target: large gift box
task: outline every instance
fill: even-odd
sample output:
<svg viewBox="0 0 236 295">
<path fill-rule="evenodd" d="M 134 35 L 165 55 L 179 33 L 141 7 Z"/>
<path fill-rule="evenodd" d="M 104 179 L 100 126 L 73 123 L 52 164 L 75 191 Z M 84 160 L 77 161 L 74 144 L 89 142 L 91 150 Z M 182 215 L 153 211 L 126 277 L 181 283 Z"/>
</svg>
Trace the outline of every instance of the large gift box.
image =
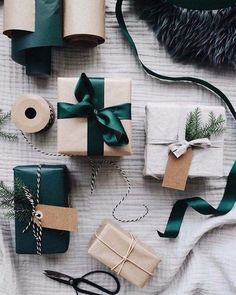
<svg viewBox="0 0 236 295">
<path fill-rule="evenodd" d="M 160 261 L 159 256 L 150 248 L 138 240 L 130 233 L 126 231 L 109 221 L 104 221 L 96 233 L 91 242 L 88 253 L 117 273 L 135 285 L 141 288 L 144 286 L 154 273 L 155 270 Z"/>
<path fill-rule="evenodd" d="M 221 115 L 226 121 L 225 111 L 224 107 L 188 105 L 181 105 L 161 103 L 149 103 L 146 107 L 146 136 L 145 159 L 144 175 L 160 178 L 165 174 L 171 144 L 184 142 L 185 138 L 186 124 L 187 119 L 190 113 L 197 109 L 200 111 L 202 119 L 202 125 L 209 121 L 209 115 L 212 111 L 216 117 Z M 192 148 L 193 156 L 189 172 L 189 177 L 223 177 L 223 164 L 224 142 L 224 131 L 216 136 L 210 137 L 211 146 L 203 146 L 201 147 L 197 146 Z"/>
<path fill-rule="evenodd" d="M 132 132 L 131 121 L 131 81 L 127 79 L 93 78 L 89 78 L 83 73 L 80 78 L 58 78 L 58 152 L 66 155 L 95 156 L 103 155 L 106 156 L 119 156 L 131 154 L 131 136 Z"/>
<path fill-rule="evenodd" d="M 39 171 L 37 166 L 33 165 L 29 166 L 19 166 L 14 168 L 14 173 L 15 189 L 17 181 L 21 183 L 35 196 L 39 185 L 39 203 L 41 204 L 62 207 L 69 207 L 68 194 L 69 187 L 68 180 L 67 169 L 65 165 L 43 165 L 40 170 L 40 183 L 38 176 Z M 36 254 L 38 249 L 34 231 L 36 232 L 36 226 L 33 230 L 33 224 L 29 225 L 28 221 L 16 219 L 15 222 L 16 252 L 17 254 Z M 69 244 L 69 239 L 70 235 L 68 231 L 64 231 L 52 229 L 44 228 L 42 229 L 41 244 L 41 254 L 50 254 L 63 253 L 67 251 Z M 17 205 L 15 205 L 15 210 L 18 210 Z"/>
</svg>

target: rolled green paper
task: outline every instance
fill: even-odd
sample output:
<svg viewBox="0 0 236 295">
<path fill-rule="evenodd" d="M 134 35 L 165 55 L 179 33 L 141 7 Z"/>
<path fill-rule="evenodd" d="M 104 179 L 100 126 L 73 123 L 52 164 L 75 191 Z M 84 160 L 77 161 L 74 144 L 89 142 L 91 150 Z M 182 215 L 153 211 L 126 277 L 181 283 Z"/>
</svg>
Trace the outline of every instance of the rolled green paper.
<svg viewBox="0 0 236 295">
<path fill-rule="evenodd" d="M 68 172 L 65 165 L 43 165 L 41 169 L 40 194 L 39 202 L 40 204 L 64 207 L 69 207 L 68 196 L 69 189 L 68 178 Z M 70 233 L 68 232 L 43 228 L 42 235 L 42 254 L 50 254 L 63 253 L 67 251 L 69 245 Z M 29 229 L 23 233 L 24 230 L 28 224 L 28 222 L 15 219 L 15 226 L 16 254 L 37 254 L 37 249 L 36 240 L 33 234 L 32 224 Z M 37 170 L 38 166 L 34 165 L 27 166 L 19 166 L 14 168 L 14 180 L 22 182 L 35 196 L 37 187 Z M 17 207 L 15 207 L 16 211 Z"/>
<path fill-rule="evenodd" d="M 30 76 L 47 76 L 51 74 L 51 55 L 52 47 L 63 46 L 62 31 L 62 21 L 61 17 L 62 9 L 62 0 L 37 0 L 35 3 L 35 26 L 32 31 L 18 30 L 13 28 L 11 32 L 12 44 L 12 59 L 19 64 L 26 66 L 26 73 Z M 33 19 L 34 15 L 32 15 Z"/>
</svg>

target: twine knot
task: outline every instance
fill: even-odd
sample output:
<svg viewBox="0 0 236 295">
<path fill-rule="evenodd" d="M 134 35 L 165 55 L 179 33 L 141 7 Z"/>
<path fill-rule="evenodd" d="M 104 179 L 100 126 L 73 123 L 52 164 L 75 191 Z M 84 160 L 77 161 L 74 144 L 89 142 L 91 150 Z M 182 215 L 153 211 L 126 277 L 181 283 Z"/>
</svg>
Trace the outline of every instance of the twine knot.
<svg viewBox="0 0 236 295">
<path fill-rule="evenodd" d="M 137 241 L 133 235 L 131 233 L 130 235 L 131 241 L 126 253 L 124 256 L 122 255 L 112 247 L 104 240 L 100 238 L 97 234 L 95 234 L 96 238 L 103 244 L 112 251 L 120 257 L 121 259 L 115 266 L 111 268 L 111 270 L 117 272 L 117 273 L 119 276 L 121 272 L 125 264 L 125 263 L 129 262 L 146 273 L 151 276 L 154 274 L 145 269 L 137 263 L 129 258 L 131 254 L 134 250 L 136 246 L 137 242 Z"/>
<path fill-rule="evenodd" d="M 197 139 L 190 141 L 185 140 L 171 144 L 169 146 L 170 151 L 177 157 L 175 158 L 180 158 L 181 156 L 187 152 L 188 148 L 192 147 L 207 148 L 211 147 L 212 146 L 211 141 L 207 138 L 200 138 L 198 139 Z"/>
</svg>

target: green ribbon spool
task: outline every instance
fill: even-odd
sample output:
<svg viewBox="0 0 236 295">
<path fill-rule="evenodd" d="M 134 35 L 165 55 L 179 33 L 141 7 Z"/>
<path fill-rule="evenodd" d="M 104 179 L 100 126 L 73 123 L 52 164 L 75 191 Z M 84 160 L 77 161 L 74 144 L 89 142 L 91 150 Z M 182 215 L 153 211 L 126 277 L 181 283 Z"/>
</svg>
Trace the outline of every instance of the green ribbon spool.
<svg viewBox="0 0 236 295">
<path fill-rule="evenodd" d="M 22 65 L 26 66 L 26 71 L 27 75 L 34 76 L 46 76 L 50 75 L 51 71 L 51 52 L 53 46 L 62 46 L 63 42 L 61 28 L 62 27 L 61 20 L 61 14 L 62 4 L 61 0 L 37 0 L 35 3 L 36 14 L 35 15 L 35 32 L 17 31 L 12 31 L 12 59 L 16 62 Z"/>
<path fill-rule="evenodd" d="M 224 196 L 217 209 L 214 208 L 208 203 L 204 200 L 200 198 L 189 198 L 177 201 L 173 208 L 168 221 L 166 229 L 164 233 L 158 232 L 160 237 L 167 238 L 175 238 L 178 236 L 179 232 L 184 216 L 186 210 L 189 205 L 191 207 L 201 214 L 206 215 L 212 215 L 217 216 L 227 214 L 233 207 L 235 203 L 236 199 L 236 162 L 235 162 L 228 178 L 228 182 L 225 191 Z M 133 51 L 136 58 L 144 72 L 151 77 L 162 81 L 173 82 L 188 82 L 196 84 L 201 86 L 212 92 L 222 99 L 225 102 L 234 118 L 236 121 L 236 112 L 233 106 L 227 96 L 219 89 L 205 80 L 187 76 L 180 77 L 166 76 L 153 71 L 144 64 L 140 58 L 136 45 L 129 32 L 126 25 L 123 15 L 122 8 L 123 0 L 117 0 L 116 5 L 116 15 L 119 26 L 124 36 L 128 42 L 130 46 Z M 231 1 L 227 1 L 213 0 L 218 5 L 220 3 L 228 3 Z M 185 3 L 189 3 L 191 0 L 186 0 Z M 202 4 L 204 0 L 198 2 Z M 169 0 L 175 2 L 176 0 Z M 212 0 L 211 4 L 214 2 Z M 183 3 L 185 1 L 180 1 Z"/>
<path fill-rule="evenodd" d="M 179 7 L 180 7 L 193 10 L 216 10 L 226 8 L 235 5 L 236 1 L 234 0 L 166 0 L 167 2 Z"/>
<path fill-rule="evenodd" d="M 63 103 L 58 103 L 58 119 L 81 118 L 88 118 L 88 155 L 92 156 L 103 155 L 104 153 L 104 142 L 108 145 L 114 147 L 121 147 L 129 144 L 129 140 L 121 121 L 126 119 L 131 120 L 131 104 L 127 103 L 104 108 L 104 79 L 100 78 L 88 78 L 84 72 L 80 78 L 75 89 L 75 96 L 78 102 L 77 104 Z"/>
</svg>

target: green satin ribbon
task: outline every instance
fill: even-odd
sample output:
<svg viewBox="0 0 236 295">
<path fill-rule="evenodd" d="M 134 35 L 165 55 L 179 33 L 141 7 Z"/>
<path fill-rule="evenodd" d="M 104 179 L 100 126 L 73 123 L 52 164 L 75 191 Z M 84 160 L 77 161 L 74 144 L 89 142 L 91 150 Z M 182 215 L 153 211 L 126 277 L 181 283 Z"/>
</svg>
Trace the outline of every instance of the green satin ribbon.
<svg viewBox="0 0 236 295">
<path fill-rule="evenodd" d="M 224 195 L 219 205 L 216 209 L 209 204 L 208 202 L 201 198 L 197 197 L 193 198 L 189 198 L 177 201 L 173 207 L 164 233 L 158 232 L 159 236 L 165 238 L 175 238 L 178 236 L 183 220 L 186 211 L 188 207 L 190 207 L 195 210 L 199 213 L 203 215 L 221 216 L 229 213 L 234 206 L 236 201 L 236 162 L 235 162 L 229 175 L 227 180 L 227 184 L 225 190 Z"/>
<path fill-rule="evenodd" d="M 209 204 L 204 200 L 200 198 L 190 198 L 182 200 L 177 201 L 173 208 L 165 231 L 163 234 L 159 232 L 160 237 L 171 238 L 177 238 L 183 219 L 186 210 L 188 206 L 192 207 L 194 209 L 198 212 L 205 215 L 213 215 L 215 216 L 227 214 L 233 207 L 235 203 L 236 199 L 236 163 L 235 163 L 228 178 L 228 182 L 225 191 L 224 196 L 218 208 L 215 209 Z M 192 77 L 185 76 L 181 77 L 172 77 L 163 75 L 155 72 L 149 69 L 141 60 L 136 46 L 128 30 L 123 17 L 122 8 L 123 0 L 117 0 L 116 7 L 116 16 L 121 30 L 128 42 L 135 55 L 136 58 L 139 63 L 144 71 L 151 77 L 162 81 L 173 82 L 188 82 L 196 84 L 201 86 L 207 89 L 212 92 L 218 96 L 225 102 L 233 116 L 236 121 L 236 112 L 233 106 L 227 96 L 223 92 L 213 85 L 204 80 Z M 187 0 L 191 3 L 193 1 Z"/>
<path fill-rule="evenodd" d="M 19 31 L 12 31 L 12 59 L 19 64 L 26 66 L 26 74 L 32 76 L 48 76 L 51 72 L 51 52 L 53 46 L 63 46 L 62 32 L 61 27 L 62 27 L 61 18 L 62 0 L 35 0 L 35 32 Z"/>
<path fill-rule="evenodd" d="M 98 78 L 89 79 L 84 72 L 80 78 L 75 89 L 75 96 L 78 101 L 78 104 L 62 103 L 58 103 L 58 119 L 81 118 L 88 118 L 88 155 L 103 155 L 103 148 L 104 142 L 108 145 L 114 147 L 121 147 L 126 145 L 130 142 L 123 126 L 121 120 L 131 120 L 131 104 L 127 103 L 104 108 L 104 79 Z"/>
<path fill-rule="evenodd" d="M 151 77 L 162 81 L 173 82 L 188 82 L 196 84 L 201 86 L 207 89 L 215 94 L 219 97 L 225 102 L 233 116 L 236 121 L 236 112 L 233 106 L 227 96 L 219 89 L 213 85 L 208 82 L 204 80 L 192 77 L 187 76 L 177 77 L 166 76 L 155 72 L 148 68 L 142 61 L 139 56 L 139 54 L 136 45 L 131 36 L 128 30 L 123 16 L 122 9 L 123 0 L 117 0 L 116 5 L 116 15 L 119 26 L 124 36 L 127 40 L 130 46 L 134 53 L 136 58 L 144 71 Z"/>
<path fill-rule="evenodd" d="M 166 1 L 176 6 L 193 10 L 216 10 L 230 7 L 231 6 L 235 5 L 236 1 L 234 0 L 168 0 Z"/>
</svg>

